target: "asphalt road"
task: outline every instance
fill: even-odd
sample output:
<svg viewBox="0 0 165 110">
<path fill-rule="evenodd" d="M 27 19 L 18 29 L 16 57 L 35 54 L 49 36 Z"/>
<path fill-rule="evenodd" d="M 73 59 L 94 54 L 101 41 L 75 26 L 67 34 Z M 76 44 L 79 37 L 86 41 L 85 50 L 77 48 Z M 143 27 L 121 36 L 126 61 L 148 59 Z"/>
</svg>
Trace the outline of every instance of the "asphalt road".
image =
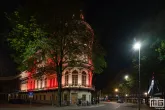
<svg viewBox="0 0 165 110">
<path fill-rule="evenodd" d="M 105 105 L 104 106 L 89 108 L 85 108 L 81 110 L 138 110 L 138 108 L 137 104 L 125 103 L 121 103 L 111 102 L 109 103 L 105 103 Z M 141 110 L 154 110 L 150 108 L 145 105 L 141 105 Z"/>
<path fill-rule="evenodd" d="M 108 102 L 104 103 L 98 105 L 90 106 L 82 107 L 84 106 L 77 107 L 79 106 L 71 106 L 58 108 L 50 106 L 39 106 L 37 107 L 38 106 L 33 107 L 25 106 L 13 108 L 14 107 L 8 108 L 0 108 L 0 110 L 2 109 L 3 110 L 138 110 L 137 105 L 138 104 L 124 103 Z M 144 105 L 141 105 L 141 110 L 154 110 Z"/>
</svg>

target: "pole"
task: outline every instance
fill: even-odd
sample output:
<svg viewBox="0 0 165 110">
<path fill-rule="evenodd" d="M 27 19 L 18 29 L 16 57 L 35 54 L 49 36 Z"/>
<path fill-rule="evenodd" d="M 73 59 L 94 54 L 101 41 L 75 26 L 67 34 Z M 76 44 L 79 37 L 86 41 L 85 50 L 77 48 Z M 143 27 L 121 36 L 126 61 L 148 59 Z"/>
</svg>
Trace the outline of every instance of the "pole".
<svg viewBox="0 0 165 110">
<path fill-rule="evenodd" d="M 31 103 L 31 97 L 30 100 L 30 109 L 32 104 Z"/>
<path fill-rule="evenodd" d="M 140 110 L 140 47 L 139 49 L 139 86 L 138 90 L 139 88 L 138 93 L 139 91 L 138 100 L 138 110 Z"/>
</svg>

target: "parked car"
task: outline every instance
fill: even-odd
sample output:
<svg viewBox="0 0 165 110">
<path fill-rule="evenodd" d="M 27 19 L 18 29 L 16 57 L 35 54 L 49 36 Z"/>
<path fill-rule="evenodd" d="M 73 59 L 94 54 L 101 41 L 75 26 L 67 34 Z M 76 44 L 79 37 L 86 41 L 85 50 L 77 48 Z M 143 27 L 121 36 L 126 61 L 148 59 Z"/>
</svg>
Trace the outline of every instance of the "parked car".
<svg viewBox="0 0 165 110">
<path fill-rule="evenodd" d="M 119 99 L 118 98 L 117 103 L 124 103 L 123 99 Z"/>
</svg>

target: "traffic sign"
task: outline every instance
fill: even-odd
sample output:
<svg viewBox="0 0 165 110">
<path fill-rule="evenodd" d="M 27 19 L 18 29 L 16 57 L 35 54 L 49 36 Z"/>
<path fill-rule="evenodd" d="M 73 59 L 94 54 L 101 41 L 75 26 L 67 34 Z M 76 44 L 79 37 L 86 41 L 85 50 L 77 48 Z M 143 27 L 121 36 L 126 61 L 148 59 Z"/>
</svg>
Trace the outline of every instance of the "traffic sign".
<svg viewBox="0 0 165 110">
<path fill-rule="evenodd" d="M 33 92 L 29 92 L 28 94 L 29 98 L 32 98 L 33 96 Z"/>
</svg>

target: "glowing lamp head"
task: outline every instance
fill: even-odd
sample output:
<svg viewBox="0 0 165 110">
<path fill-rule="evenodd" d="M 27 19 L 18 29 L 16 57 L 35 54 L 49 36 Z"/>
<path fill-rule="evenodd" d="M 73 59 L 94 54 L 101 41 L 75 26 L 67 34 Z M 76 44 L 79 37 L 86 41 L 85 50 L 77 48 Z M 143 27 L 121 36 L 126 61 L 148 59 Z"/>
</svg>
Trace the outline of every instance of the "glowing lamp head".
<svg viewBox="0 0 165 110">
<path fill-rule="evenodd" d="M 147 92 L 146 92 L 143 94 L 147 96 Z"/>
<path fill-rule="evenodd" d="M 128 79 L 128 75 L 125 75 L 124 79 L 125 78 L 126 81 Z"/>
<path fill-rule="evenodd" d="M 118 89 L 116 87 L 115 92 L 118 92 Z"/>
<path fill-rule="evenodd" d="M 140 49 L 141 45 L 140 42 L 137 42 L 134 46 L 135 51 L 136 50 Z"/>
</svg>

